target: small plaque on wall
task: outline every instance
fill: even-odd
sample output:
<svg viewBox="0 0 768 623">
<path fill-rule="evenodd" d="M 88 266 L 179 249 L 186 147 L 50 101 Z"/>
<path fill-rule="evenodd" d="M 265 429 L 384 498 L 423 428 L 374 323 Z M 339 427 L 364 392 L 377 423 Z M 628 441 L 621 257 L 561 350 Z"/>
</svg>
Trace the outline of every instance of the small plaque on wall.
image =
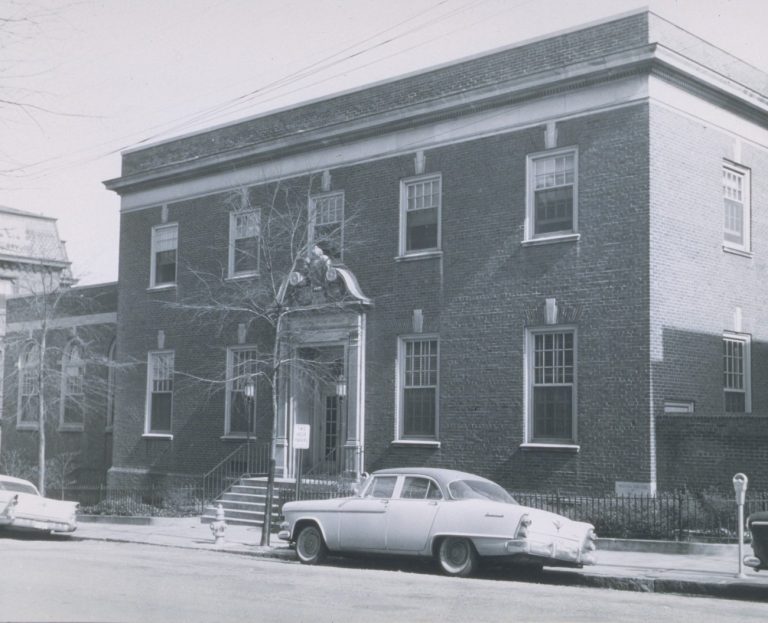
<svg viewBox="0 0 768 623">
<path fill-rule="evenodd" d="M 655 495 L 656 491 L 654 483 L 641 482 L 615 481 L 615 493 L 617 496 L 646 497 Z"/>
</svg>

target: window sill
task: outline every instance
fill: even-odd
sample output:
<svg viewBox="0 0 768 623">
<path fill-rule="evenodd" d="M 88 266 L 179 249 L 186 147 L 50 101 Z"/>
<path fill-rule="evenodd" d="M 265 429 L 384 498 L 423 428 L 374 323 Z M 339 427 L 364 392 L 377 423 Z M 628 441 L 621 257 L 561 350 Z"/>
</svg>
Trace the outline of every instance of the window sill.
<svg viewBox="0 0 768 623">
<path fill-rule="evenodd" d="M 80 433 L 84 431 L 84 427 L 81 425 L 79 426 L 59 426 L 56 432 L 63 433 Z"/>
<path fill-rule="evenodd" d="M 436 448 L 441 448 L 441 442 L 437 440 L 410 440 L 402 439 L 400 440 L 393 440 L 391 443 L 392 446 L 398 447 L 413 447 Z"/>
<path fill-rule="evenodd" d="M 743 257 L 750 258 L 754 257 L 752 251 L 746 251 L 746 250 L 728 246 L 724 244 L 723 247 L 723 251 L 727 253 Z"/>
<path fill-rule="evenodd" d="M 425 251 L 408 253 L 394 257 L 395 262 L 403 262 L 429 259 L 442 258 L 443 252 L 438 249 Z"/>
<path fill-rule="evenodd" d="M 174 290 L 177 286 L 176 282 L 171 284 L 165 284 L 147 287 L 147 292 L 154 292 L 161 291 Z"/>
<path fill-rule="evenodd" d="M 249 436 L 248 435 L 230 434 L 225 434 L 220 437 L 220 440 L 225 441 L 235 441 L 242 442 L 253 441 L 257 441 L 258 437 L 253 434 Z"/>
<path fill-rule="evenodd" d="M 569 233 L 571 234 L 551 235 L 553 236 L 540 237 L 522 240 L 521 245 L 525 247 L 530 246 L 535 246 L 567 242 L 575 242 L 580 240 L 580 233 Z"/>
<path fill-rule="evenodd" d="M 257 270 L 254 272 L 246 272 L 228 275 L 225 279 L 225 281 L 237 281 L 250 278 L 258 278 L 260 274 Z"/>
<path fill-rule="evenodd" d="M 528 442 L 520 445 L 520 448 L 527 450 L 540 450 L 564 452 L 569 452 L 578 453 L 580 450 L 580 445 L 574 444 L 548 443 L 540 443 Z"/>
<path fill-rule="evenodd" d="M 173 434 L 153 433 L 144 433 L 141 438 L 150 439 L 158 439 L 173 440 Z"/>
<path fill-rule="evenodd" d="M 37 431 L 39 427 L 35 424 L 17 424 L 16 426 L 16 430 L 19 431 Z"/>
</svg>

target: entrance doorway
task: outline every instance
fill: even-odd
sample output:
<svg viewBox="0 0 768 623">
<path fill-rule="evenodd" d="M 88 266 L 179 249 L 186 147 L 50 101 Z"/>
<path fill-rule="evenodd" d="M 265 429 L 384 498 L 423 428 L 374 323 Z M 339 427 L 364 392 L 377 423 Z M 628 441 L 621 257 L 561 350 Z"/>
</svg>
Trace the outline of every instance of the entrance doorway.
<svg viewBox="0 0 768 623">
<path fill-rule="evenodd" d="M 295 422 L 310 424 L 310 448 L 303 451 L 302 463 L 305 473 L 333 475 L 340 473 L 343 469 L 343 458 L 345 438 L 347 427 L 344 396 L 339 394 L 340 379 L 344 379 L 345 346 L 341 345 L 324 345 L 317 347 L 302 347 L 299 351 L 299 358 L 302 363 L 301 370 L 295 386 Z"/>
</svg>

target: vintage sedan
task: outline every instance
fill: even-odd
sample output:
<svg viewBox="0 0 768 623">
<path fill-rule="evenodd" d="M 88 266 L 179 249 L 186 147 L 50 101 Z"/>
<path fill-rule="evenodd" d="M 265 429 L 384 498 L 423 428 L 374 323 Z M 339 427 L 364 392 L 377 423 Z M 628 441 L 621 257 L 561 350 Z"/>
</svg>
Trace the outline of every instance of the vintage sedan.
<svg viewBox="0 0 768 623">
<path fill-rule="evenodd" d="M 479 559 L 532 563 L 537 566 L 582 566 L 596 563 L 596 536 L 592 524 L 575 521 L 553 513 L 519 505 L 498 483 L 461 471 L 429 468 L 396 468 L 376 471 L 364 481 L 354 497 L 285 503 L 282 510 L 284 518 L 278 537 L 294 544 L 299 561 L 306 564 L 317 564 L 328 554 L 363 553 L 434 557 L 447 575 L 468 576 L 476 569 Z"/>
<path fill-rule="evenodd" d="M 78 502 L 56 500 L 41 496 L 37 488 L 29 481 L 0 474 L 0 530 L 8 529 L 30 531 L 61 532 L 72 532 L 77 528 L 76 514 Z"/>
</svg>

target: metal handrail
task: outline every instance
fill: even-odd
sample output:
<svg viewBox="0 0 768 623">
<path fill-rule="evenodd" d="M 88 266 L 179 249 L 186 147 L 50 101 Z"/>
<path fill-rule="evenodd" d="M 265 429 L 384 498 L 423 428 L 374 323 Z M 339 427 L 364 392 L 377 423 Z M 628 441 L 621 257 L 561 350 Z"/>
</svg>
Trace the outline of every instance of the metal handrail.
<svg viewBox="0 0 768 623">
<path fill-rule="evenodd" d="M 250 440 L 239 446 L 225 457 L 202 477 L 202 492 L 205 503 L 211 502 L 228 490 L 242 478 L 247 477 L 267 475 L 269 464 L 269 442 L 258 443 L 254 440 Z"/>
</svg>

